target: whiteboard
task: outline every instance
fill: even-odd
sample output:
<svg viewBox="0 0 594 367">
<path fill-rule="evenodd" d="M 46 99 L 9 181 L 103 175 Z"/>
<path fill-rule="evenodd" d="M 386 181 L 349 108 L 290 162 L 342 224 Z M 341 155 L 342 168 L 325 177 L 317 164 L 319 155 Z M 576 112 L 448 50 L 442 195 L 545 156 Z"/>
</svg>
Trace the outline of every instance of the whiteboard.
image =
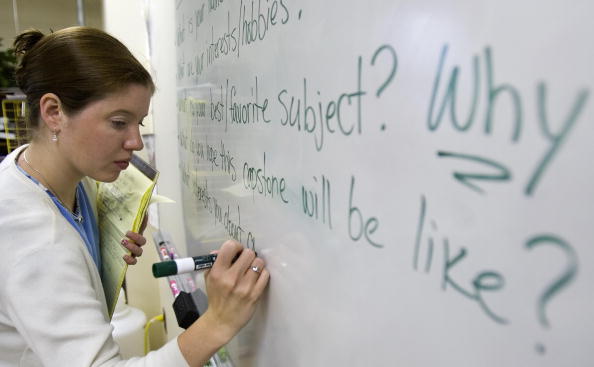
<svg viewBox="0 0 594 367">
<path fill-rule="evenodd" d="M 184 219 L 189 255 L 205 254 L 232 236 L 264 257 L 272 279 L 252 322 L 228 345 L 234 366 L 594 366 L 594 182 L 593 65 L 594 5 L 589 1 L 526 1 L 415 0 L 370 1 L 220 0 L 198 1 L 178 0 L 176 4 L 177 122 Z"/>
</svg>

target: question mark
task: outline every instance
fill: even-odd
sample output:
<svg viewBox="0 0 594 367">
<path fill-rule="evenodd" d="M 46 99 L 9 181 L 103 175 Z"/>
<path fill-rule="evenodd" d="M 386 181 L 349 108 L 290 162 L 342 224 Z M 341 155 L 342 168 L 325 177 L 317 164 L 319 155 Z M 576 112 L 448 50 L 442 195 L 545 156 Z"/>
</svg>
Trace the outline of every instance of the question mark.
<svg viewBox="0 0 594 367">
<path fill-rule="evenodd" d="M 392 67 L 388 76 L 388 77 L 376 92 L 376 97 L 379 98 L 385 89 L 392 81 L 396 73 L 398 61 L 396 52 L 393 47 L 387 44 L 384 44 L 377 49 L 373 55 L 371 61 L 371 65 L 374 66 L 377 56 L 385 50 L 389 52 L 392 58 Z M 381 125 L 381 130 L 385 130 L 385 123 Z"/>
<path fill-rule="evenodd" d="M 542 326 L 548 329 L 550 328 L 549 320 L 546 314 L 546 306 L 561 290 L 568 286 L 573 281 L 577 274 L 578 268 L 578 258 L 576 252 L 567 242 L 560 238 L 552 235 L 540 235 L 533 238 L 526 242 L 525 247 L 530 250 L 538 246 L 547 244 L 555 246 L 563 250 L 568 259 L 568 263 L 562 274 L 556 278 L 553 282 L 548 285 L 539 298 L 537 305 L 537 312 L 539 321 Z M 537 349 L 539 353 L 543 354 L 545 350 L 543 344 L 538 344 Z"/>
</svg>

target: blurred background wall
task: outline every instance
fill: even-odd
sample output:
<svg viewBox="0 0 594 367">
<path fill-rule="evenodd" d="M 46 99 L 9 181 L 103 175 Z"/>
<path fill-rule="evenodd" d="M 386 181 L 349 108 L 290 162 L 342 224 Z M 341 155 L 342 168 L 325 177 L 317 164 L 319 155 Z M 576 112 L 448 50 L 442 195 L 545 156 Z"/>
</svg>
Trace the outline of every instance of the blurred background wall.
<svg viewBox="0 0 594 367">
<path fill-rule="evenodd" d="M 103 2 L 99 0 L 0 0 L 0 38 L 2 38 L 2 44 L 0 47 L 3 50 L 10 47 L 15 36 L 19 32 L 29 28 L 36 28 L 45 33 L 51 29 L 55 30 L 79 24 L 78 15 L 78 5 L 82 4 L 85 25 L 103 29 Z"/>
</svg>

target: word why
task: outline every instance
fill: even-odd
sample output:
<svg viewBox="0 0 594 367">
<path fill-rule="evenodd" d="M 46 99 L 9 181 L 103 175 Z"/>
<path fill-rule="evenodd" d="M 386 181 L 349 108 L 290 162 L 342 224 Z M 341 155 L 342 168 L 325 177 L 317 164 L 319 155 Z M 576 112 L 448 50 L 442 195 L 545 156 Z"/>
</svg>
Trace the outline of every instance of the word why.
<svg viewBox="0 0 594 367">
<path fill-rule="evenodd" d="M 458 79 L 462 69 L 458 66 L 453 66 L 445 90 L 440 103 L 438 99 L 438 92 L 444 71 L 444 67 L 448 51 L 448 45 L 444 45 L 440 55 L 427 115 L 427 126 L 431 132 L 439 129 L 446 118 L 446 110 L 450 110 L 447 117 L 453 129 L 460 133 L 466 133 L 479 123 L 481 118 L 478 114 L 478 109 L 481 93 L 481 74 L 480 70 L 481 60 L 484 60 L 485 102 L 485 109 L 482 119 L 483 132 L 487 135 L 492 135 L 497 107 L 502 106 L 503 97 L 507 96 L 508 104 L 511 108 L 511 134 L 510 138 L 513 143 L 520 142 L 524 126 L 524 106 L 520 92 L 515 86 L 509 83 L 496 83 L 494 79 L 494 64 L 491 47 L 485 47 L 482 59 L 478 55 L 473 57 L 472 70 L 472 85 L 471 102 L 464 119 L 458 117 L 457 101 L 458 97 Z M 556 124 L 562 127 L 556 132 L 551 129 L 552 125 L 547 113 L 549 109 L 547 96 L 549 87 L 546 82 L 538 82 L 536 86 L 536 106 L 527 111 L 537 111 L 536 121 L 543 137 L 549 145 L 529 177 L 524 189 L 524 193 L 527 197 L 533 194 L 546 170 L 560 149 L 578 120 L 586 104 L 590 93 L 588 89 L 584 89 L 577 91 L 572 105 L 568 107 L 568 112 L 562 124 Z M 490 161 L 500 172 L 509 171 L 504 165 L 498 162 Z M 482 177 L 478 174 L 470 174 L 476 179 L 491 180 L 491 177 Z M 483 157 L 469 157 L 475 161 L 481 160 L 489 161 Z M 470 184 L 471 189 L 477 189 Z"/>
</svg>

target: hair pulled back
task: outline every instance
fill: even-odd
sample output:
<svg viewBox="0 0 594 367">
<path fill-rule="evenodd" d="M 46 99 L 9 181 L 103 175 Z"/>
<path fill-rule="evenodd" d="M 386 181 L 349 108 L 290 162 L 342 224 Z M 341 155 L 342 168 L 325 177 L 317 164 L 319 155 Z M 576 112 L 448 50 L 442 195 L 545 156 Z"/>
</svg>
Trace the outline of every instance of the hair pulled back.
<svg viewBox="0 0 594 367">
<path fill-rule="evenodd" d="M 38 30 L 28 30 L 17 36 L 14 42 L 15 53 L 19 59 L 15 74 L 16 83 L 26 96 L 30 126 L 36 127 L 39 120 L 39 100 L 45 93 L 54 93 L 59 97 L 66 114 L 75 114 L 91 103 L 120 90 L 131 84 L 138 84 L 148 87 L 153 93 L 155 88 L 151 76 L 147 71 L 121 42 L 103 31 L 88 27 L 71 27 L 45 35 Z"/>
</svg>

